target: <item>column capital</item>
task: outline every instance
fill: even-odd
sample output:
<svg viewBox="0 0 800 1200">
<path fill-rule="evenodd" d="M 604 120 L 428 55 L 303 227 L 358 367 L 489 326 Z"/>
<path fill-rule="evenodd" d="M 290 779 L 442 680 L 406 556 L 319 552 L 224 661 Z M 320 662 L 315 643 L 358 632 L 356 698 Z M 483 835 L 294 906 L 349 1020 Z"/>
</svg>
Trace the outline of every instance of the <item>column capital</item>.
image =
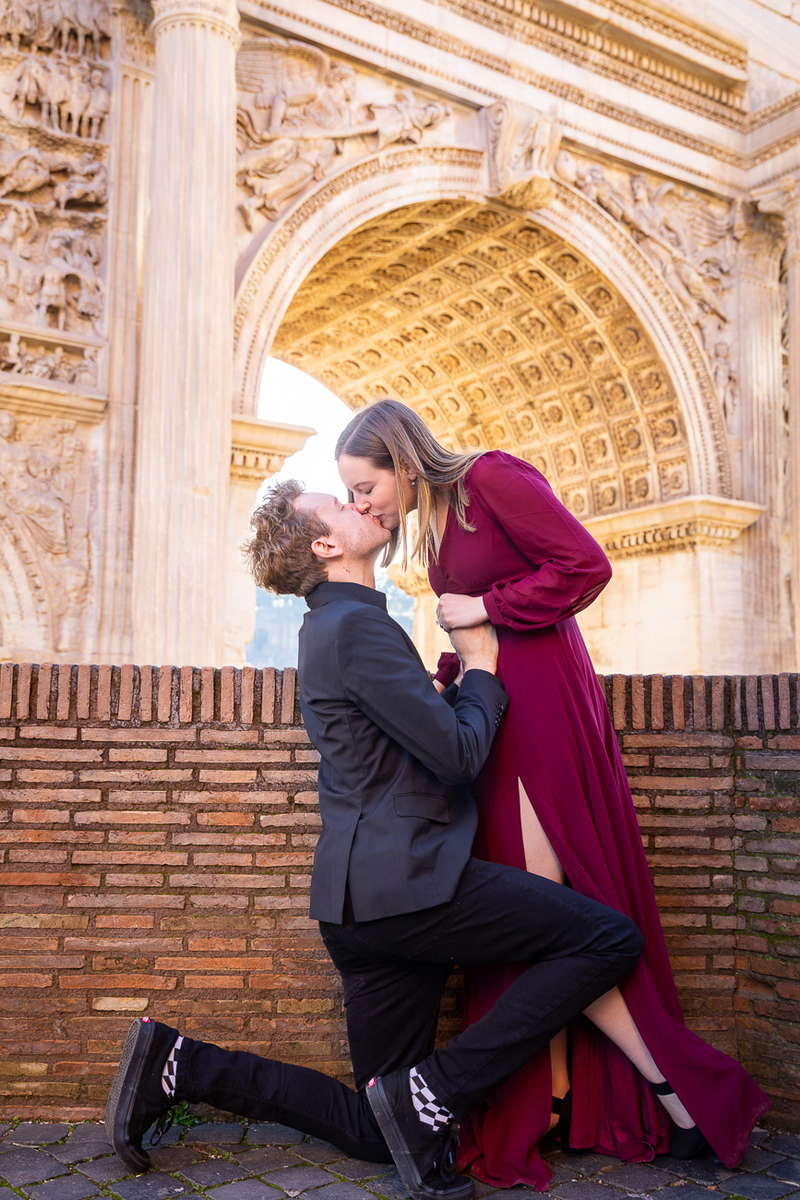
<svg viewBox="0 0 800 1200">
<path fill-rule="evenodd" d="M 800 172 L 794 172 L 781 177 L 769 183 L 755 188 L 752 193 L 752 197 L 761 212 L 781 215 L 791 224 L 796 225 L 800 220 Z"/>
<path fill-rule="evenodd" d="M 153 0 L 154 17 L 151 28 L 157 43 L 164 33 L 173 28 L 191 26 L 202 27 L 216 32 L 231 41 L 236 49 L 240 43 L 239 15 L 236 0 Z"/>
</svg>

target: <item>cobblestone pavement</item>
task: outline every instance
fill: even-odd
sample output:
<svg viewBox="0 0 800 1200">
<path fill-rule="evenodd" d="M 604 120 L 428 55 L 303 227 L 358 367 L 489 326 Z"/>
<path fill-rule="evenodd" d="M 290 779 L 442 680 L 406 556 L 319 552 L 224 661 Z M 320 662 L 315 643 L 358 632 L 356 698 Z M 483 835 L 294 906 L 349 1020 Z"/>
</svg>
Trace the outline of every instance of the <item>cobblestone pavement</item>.
<svg viewBox="0 0 800 1200">
<path fill-rule="evenodd" d="M 151 1151 L 155 1166 L 147 1175 L 133 1176 L 109 1148 L 101 1123 L 66 1124 L 23 1122 L 0 1126 L 0 1200 L 101 1200 L 170 1200 L 286 1200 L 287 1196 L 310 1200 L 402 1200 L 406 1193 L 393 1169 L 348 1158 L 332 1147 L 277 1124 L 204 1122 L 191 1128 L 173 1127 L 161 1145 Z M 551 1195 L 558 1200 L 625 1200 L 651 1196 L 655 1200 L 800 1200 L 800 1136 L 757 1130 L 742 1166 L 735 1171 L 724 1167 L 715 1159 L 682 1162 L 661 1156 L 651 1164 L 621 1164 L 618 1160 L 590 1153 L 554 1153 L 550 1160 L 554 1173 Z M 523 1186 L 500 1193 L 481 1183 L 477 1189 L 480 1200 L 492 1195 L 531 1200 L 537 1194 Z"/>
</svg>

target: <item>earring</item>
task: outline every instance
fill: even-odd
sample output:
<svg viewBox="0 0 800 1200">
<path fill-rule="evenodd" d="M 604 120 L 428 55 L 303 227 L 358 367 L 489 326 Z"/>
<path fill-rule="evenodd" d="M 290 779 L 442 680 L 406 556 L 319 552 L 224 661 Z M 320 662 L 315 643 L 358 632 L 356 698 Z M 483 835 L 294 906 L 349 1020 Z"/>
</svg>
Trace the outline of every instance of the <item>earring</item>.
<svg viewBox="0 0 800 1200">
<path fill-rule="evenodd" d="M 410 483 L 412 487 L 416 488 L 417 486 L 417 478 L 410 478 Z"/>
</svg>

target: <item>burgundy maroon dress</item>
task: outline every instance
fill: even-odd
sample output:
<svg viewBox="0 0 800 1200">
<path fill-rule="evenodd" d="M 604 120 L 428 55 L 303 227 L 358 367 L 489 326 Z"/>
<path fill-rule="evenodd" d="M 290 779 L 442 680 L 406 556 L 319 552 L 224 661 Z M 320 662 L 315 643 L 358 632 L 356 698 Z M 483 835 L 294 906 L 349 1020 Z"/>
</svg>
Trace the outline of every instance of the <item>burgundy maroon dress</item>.
<svg viewBox="0 0 800 1200">
<path fill-rule="evenodd" d="M 498 671 L 510 697 L 508 711 L 478 785 L 480 820 L 474 851 L 477 857 L 525 868 L 517 788 L 520 779 L 572 887 L 632 917 L 645 935 L 643 959 L 621 990 L 651 1054 L 722 1161 L 733 1167 L 743 1155 L 751 1129 L 770 1101 L 738 1063 L 705 1043 L 683 1023 L 630 792 L 606 703 L 573 615 L 588 605 L 609 581 L 611 569 L 599 545 L 556 498 L 544 477 L 534 467 L 506 453 L 492 450 L 475 461 L 467 474 L 469 532 L 461 528 L 451 508 L 437 561 L 428 572 L 434 592 L 481 595 L 500 642 Z M 628 1059 L 583 1017 L 569 1031 L 573 1101 L 571 1145 L 641 1162 L 668 1151 L 669 1122 L 664 1109 Z M 544 1050 L 496 1091 L 462 1128 L 460 1166 L 497 1187 L 523 1183 L 545 1190 L 551 1177 L 537 1146 L 550 1123 L 551 1093 L 549 1050 Z M 514 978 L 513 968 L 469 974 L 466 984 L 465 1013 L 468 1024 L 478 1019 Z M 447 682 L 453 677 L 453 656 L 446 656 L 438 677 Z"/>
</svg>

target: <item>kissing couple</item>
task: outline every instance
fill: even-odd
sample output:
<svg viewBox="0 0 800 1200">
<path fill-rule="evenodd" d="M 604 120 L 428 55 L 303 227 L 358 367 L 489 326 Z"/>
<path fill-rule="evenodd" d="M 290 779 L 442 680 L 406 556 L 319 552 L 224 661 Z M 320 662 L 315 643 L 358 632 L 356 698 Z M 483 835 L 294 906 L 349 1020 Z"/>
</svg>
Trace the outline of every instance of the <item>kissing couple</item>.
<svg viewBox="0 0 800 1200">
<path fill-rule="evenodd" d="M 662 1152 L 686 1159 L 714 1151 L 727 1166 L 737 1165 L 768 1099 L 738 1063 L 698 1038 L 683 1022 L 627 781 L 604 698 L 574 618 L 608 583 L 612 571 L 601 549 L 530 464 L 501 451 L 458 455 L 438 443 L 416 413 L 397 401 L 381 400 L 360 411 L 340 436 L 335 456 L 349 500 L 307 491 L 294 480 L 275 485 L 255 511 L 246 551 L 255 582 L 280 594 L 304 595 L 308 606 L 299 637 L 298 681 L 304 725 L 319 754 L 320 833 L 312 875 L 310 911 L 342 982 L 355 1089 L 317 1071 L 209 1044 L 147 1017 L 132 1023 L 107 1104 L 106 1121 L 117 1154 L 137 1172 L 149 1166 L 142 1135 L 178 1101 L 203 1102 L 243 1116 L 287 1124 L 370 1162 L 393 1162 L 414 1200 L 469 1200 L 474 1188 L 467 1172 L 499 1188 L 524 1183 L 544 1191 L 551 1177 L 541 1152 L 554 1143 L 643 1162 Z M 375 565 L 398 548 L 425 566 L 439 600 L 437 619 L 454 644 L 432 681 L 407 634 L 387 613 L 385 595 L 375 588 Z M 457 964 L 465 973 L 465 1027 L 443 1047 L 434 1044 L 439 1002 L 449 974 Z M 406 518 L 418 514 L 412 545 Z"/>
</svg>

